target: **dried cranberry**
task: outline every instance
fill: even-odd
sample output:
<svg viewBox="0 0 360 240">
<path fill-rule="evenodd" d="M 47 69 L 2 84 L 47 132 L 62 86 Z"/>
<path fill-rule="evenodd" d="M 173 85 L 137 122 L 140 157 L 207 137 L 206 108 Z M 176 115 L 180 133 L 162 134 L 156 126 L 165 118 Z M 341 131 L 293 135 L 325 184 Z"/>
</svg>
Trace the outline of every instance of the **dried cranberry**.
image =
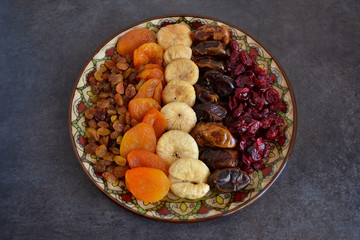
<svg viewBox="0 0 360 240">
<path fill-rule="evenodd" d="M 240 103 L 236 109 L 234 109 L 232 116 L 235 118 L 239 118 L 244 111 L 244 104 L 242 103 Z"/>
<path fill-rule="evenodd" d="M 238 99 L 234 96 L 230 96 L 229 99 L 229 109 L 230 111 L 234 110 L 237 106 L 238 105 L 237 100 Z"/>
<path fill-rule="evenodd" d="M 280 97 L 278 92 L 275 89 L 271 88 L 272 89 L 268 89 L 265 93 L 265 98 L 268 103 L 269 104 L 278 103 L 280 101 Z"/>
<path fill-rule="evenodd" d="M 243 51 L 240 51 L 240 59 L 243 64 L 248 67 L 252 65 L 252 60 L 245 50 L 241 50 Z"/>
<path fill-rule="evenodd" d="M 285 143 L 286 139 L 286 137 L 283 131 L 282 131 L 280 128 L 279 133 L 276 140 L 282 147 Z"/>
<path fill-rule="evenodd" d="M 252 98 L 253 102 L 256 106 L 258 110 L 261 110 L 263 107 L 265 103 L 263 99 L 257 94 L 259 93 L 253 92 L 252 94 Z"/>
<path fill-rule="evenodd" d="M 235 40 L 231 40 L 229 43 L 230 48 L 231 52 L 236 51 L 240 50 L 239 49 L 239 45 L 237 41 Z"/>
<path fill-rule="evenodd" d="M 238 77 L 238 76 L 246 70 L 246 67 L 242 64 L 240 63 L 233 71 L 231 74 L 231 77 L 234 78 Z"/>
<path fill-rule="evenodd" d="M 266 70 L 262 68 L 257 65 L 252 65 L 252 70 L 255 74 L 256 76 L 265 75 L 266 75 Z"/>
<path fill-rule="evenodd" d="M 248 88 L 237 88 L 235 91 L 235 97 L 236 97 L 240 100 L 245 100 L 249 99 L 249 95 L 250 89 Z"/>
<path fill-rule="evenodd" d="M 266 138 L 271 141 L 275 141 L 277 137 L 279 132 L 278 127 L 274 126 L 273 126 L 269 128 L 268 128 L 266 132 Z"/>
</svg>

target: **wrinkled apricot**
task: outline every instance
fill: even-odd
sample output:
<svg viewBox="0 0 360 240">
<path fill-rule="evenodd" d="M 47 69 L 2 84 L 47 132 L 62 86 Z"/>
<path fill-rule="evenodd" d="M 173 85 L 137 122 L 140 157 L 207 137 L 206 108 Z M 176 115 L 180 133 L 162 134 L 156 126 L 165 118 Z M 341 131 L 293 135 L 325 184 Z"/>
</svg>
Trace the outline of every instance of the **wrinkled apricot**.
<svg viewBox="0 0 360 240">
<path fill-rule="evenodd" d="M 129 165 L 131 168 L 142 167 L 147 167 L 154 168 L 158 169 L 162 171 L 168 176 L 169 170 L 170 165 L 156 154 L 145 150 L 133 150 L 127 154 L 127 161 Z"/>
<path fill-rule="evenodd" d="M 130 114 L 131 118 L 136 120 L 139 122 L 141 122 L 146 113 L 153 108 L 155 108 L 159 110 L 161 109 L 161 107 L 157 101 L 152 98 L 137 98 L 131 100 L 128 105 L 128 110 Z"/>
<path fill-rule="evenodd" d="M 146 150 L 151 152 L 155 152 L 156 148 L 156 137 L 155 132 L 153 128 L 150 124 L 144 123 L 140 123 L 135 126 L 129 129 L 124 135 L 121 141 L 120 148 L 120 155 L 126 158 L 129 152 L 136 149 L 141 150 Z"/>
<path fill-rule="evenodd" d="M 142 122 L 147 123 L 153 126 L 155 133 L 157 139 L 159 139 L 162 134 L 166 131 L 167 127 L 167 122 L 163 115 L 156 109 L 155 108 L 150 110 L 149 110 L 144 117 L 142 121 Z"/>
<path fill-rule="evenodd" d="M 161 65 L 163 62 L 163 50 L 158 44 L 154 43 L 145 43 L 138 48 L 134 50 L 133 57 L 133 61 L 135 68 L 138 68 L 143 65 L 149 64 L 157 64 Z"/>
<path fill-rule="evenodd" d="M 150 79 L 157 79 L 161 80 L 162 83 L 165 83 L 164 73 L 161 69 L 157 68 L 152 68 L 154 69 L 145 69 L 140 72 L 136 77 L 137 81 L 139 81 L 143 79 L 149 80 Z"/>
<path fill-rule="evenodd" d="M 134 98 L 151 98 L 155 99 L 161 106 L 161 102 L 163 86 L 160 79 L 150 79 L 147 81 L 140 87 L 138 92 Z"/>
<path fill-rule="evenodd" d="M 117 47 L 117 52 L 121 55 L 125 56 L 128 54 L 132 56 L 135 49 L 136 49 L 142 45 L 142 44 L 151 42 L 154 43 L 156 42 L 155 38 L 151 31 L 147 29 L 143 28 L 137 28 L 139 29 L 134 29 L 130 31 L 125 34 L 118 40 Z"/>
<path fill-rule="evenodd" d="M 164 69 L 161 65 L 157 64 L 146 64 L 144 67 L 144 69 L 157 69 L 155 68 L 162 70 L 160 71 L 164 72 Z"/>
<path fill-rule="evenodd" d="M 128 189 L 136 198 L 146 202 L 156 202 L 162 199 L 166 196 L 168 192 L 170 187 L 170 183 L 168 178 L 163 171 L 158 169 L 143 167 L 134 168 L 126 171 L 125 176 L 125 183 Z"/>
</svg>

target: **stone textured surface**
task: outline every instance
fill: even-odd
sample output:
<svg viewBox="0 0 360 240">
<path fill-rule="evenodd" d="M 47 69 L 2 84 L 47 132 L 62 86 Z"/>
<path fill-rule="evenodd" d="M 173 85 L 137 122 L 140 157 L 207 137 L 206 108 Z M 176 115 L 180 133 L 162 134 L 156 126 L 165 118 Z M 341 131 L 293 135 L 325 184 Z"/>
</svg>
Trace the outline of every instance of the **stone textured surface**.
<svg viewBox="0 0 360 240">
<path fill-rule="evenodd" d="M 276 0 L 272 1 L 162 1 L 72 1 L 68 0 L 52 1 L 21 1 L 3 0 L 0 9 L 0 73 L 0 116 L 0 188 L 1 192 L 0 211 L 0 239 L 112 239 L 116 238 L 145 239 L 277 239 L 356 239 L 360 234 L 360 159 L 359 155 L 360 83 L 359 79 L 360 59 L 359 1 L 315 1 L 311 0 L 297 1 Z M 200 14 L 215 17 L 234 24 L 244 29 L 261 41 L 279 59 L 293 86 L 298 106 L 298 133 L 293 153 L 285 169 L 273 186 L 257 201 L 243 210 L 225 218 L 199 224 L 179 225 L 157 222 L 140 217 L 123 209 L 103 195 L 89 179 L 81 168 L 72 149 L 68 127 L 68 111 L 72 89 L 77 77 L 88 58 L 102 43 L 122 29 L 139 21 L 154 16 L 177 13 Z"/>
</svg>

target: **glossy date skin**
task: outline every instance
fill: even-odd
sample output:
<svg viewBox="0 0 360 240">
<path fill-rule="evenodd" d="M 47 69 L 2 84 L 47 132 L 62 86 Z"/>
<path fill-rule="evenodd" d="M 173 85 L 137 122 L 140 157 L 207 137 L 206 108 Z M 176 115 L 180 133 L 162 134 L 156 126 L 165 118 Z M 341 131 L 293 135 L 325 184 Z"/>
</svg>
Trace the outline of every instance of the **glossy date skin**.
<svg viewBox="0 0 360 240">
<path fill-rule="evenodd" d="M 214 103 L 204 103 L 194 106 L 193 109 L 196 114 L 198 122 L 220 122 L 225 118 L 227 114 L 227 110 L 219 105 Z"/>
<path fill-rule="evenodd" d="M 196 94 L 196 99 L 200 101 L 202 103 L 219 103 L 219 96 L 215 93 L 209 88 L 204 86 L 198 85 L 200 84 L 195 84 L 194 86 Z"/>
<path fill-rule="evenodd" d="M 237 167 L 238 152 L 235 150 L 230 149 L 214 148 L 201 149 L 199 159 L 203 161 L 209 168 L 213 170 L 218 169 L 233 167 Z"/>
<path fill-rule="evenodd" d="M 226 45 L 229 43 L 230 39 L 230 34 L 227 28 L 224 26 L 205 25 L 201 27 L 191 33 L 191 37 L 194 42 L 200 42 L 210 40 L 217 40 L 221 41 Z"/>
<path fill-rule="evenodd" d="M 210 70 L 206 72 L 205 73 L 203 77 L 209 84 L 213 90 L 215 92 L 221 97 L 227 97 L 233 94 L 235 90 L 235 84 L 234 80 L 230 77 L 218 71 L 214 70 Z"/>
<path fill-rule="evenodd" d="M 212 173 L 208 179 L 208 183 L 210 186 L 212 188 L 219 192 L 230 192 L 239 191 L 247 186 L 250 182 L 250 178 L 247 174 L 246 172 L 242 171 L 238 168 L 223 168 L 225 169 L 220 169 L 216 170 Z"/>
<path fill-rule="evenodd" d="M 226 52 L 223 43 L 220 41 L 207 41 L 197 44 L 194 48 L 193 46 L 192 52 L 194 56 L 204 55 L 211 56 L 225 57 L 226 56 Z"/>
<path fill-rule="evenodd" d="M 225 126 L 220 123 L 214 123 L 209 122 L 205 123 L 198 123 L 194 128 L 191 133 L 192 137 L 194 138 L 197 143 L 199 147 L 208 147 L 231 148 L 235 148 L 236 144 L 236 140 Z"/>
</svg>

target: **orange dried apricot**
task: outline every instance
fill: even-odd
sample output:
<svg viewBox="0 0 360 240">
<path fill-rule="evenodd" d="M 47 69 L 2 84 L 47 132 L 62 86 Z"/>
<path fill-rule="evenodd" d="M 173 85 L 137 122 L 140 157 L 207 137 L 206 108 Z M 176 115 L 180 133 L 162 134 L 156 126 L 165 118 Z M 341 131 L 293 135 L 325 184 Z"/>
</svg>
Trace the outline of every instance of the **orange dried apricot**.
<svg viewBox="0 0 360 240">
<path fill-rule="evenodd" d="M 153 128 L 150 124 L 144 123 L 140 123 L 135 126 L 131 128 L 126 132 L 122 138 L 120 146 L 120 155 L 126 158 L 129 152 L 136 149 L 145 150 L 152 152 L 155 152 L 156 148 L 156 137 L 155 132 Z"/>
<path fill-rule="evenodd" d="M 138 93 L 136 94 L 134 98 L 152 98 L 156 100 L 160 105 L 161 103 L 161 102 L 163 86 L 160 79 L 150 79 L 144 83 L 139 89 Z"/>
<path fill-rule="evenodd" d="M 143 28 L 137 28 L 139 29 L 134 29 L 130 31 L 125 34 L 118 40 L 117 47 L 117 52 L 121 55 L 125 56 L 128 54 L 132 56 L 135 49 L 136 49 L 142 45 L 142 44 L 151 42 L 154 43 L 156 42 L 155 38 L 151 31 L 147 29 Z"/>
<path fill-rule="evenodd" d="M 159 110 L 161 109 L 161 107 L 157 101 L 152 98 L 137 98 L 131 100 L 128 105 L 128 110 L 130 114 L 131 118 L 136 120 L 139 122 L 141 122 L 146 113 L 153 108 L 155 108 Z"/>
<path fill-rule="evenodd" d="M 156 109 L 155 108 L 150 110 L 149 110 L 144 117 L 142 121 L 142 122 L 147 123 L 153 126 L 156 136 L 157 139 L 159 139 L 162 134 L 166 131 L 167 127 L 167 122 L 163 115 Z"/>
<path fill-rule="evenodd" d="M 141 79 L 145 79 L 147 80 L 156 78 L 157 79 L 161 80 L 162 83 L 165 83 L 164 73 L 161 69 L 157 68 L 153 68 L 151 69 L 145 69 L 140 72 L 136 77 L 137 81 L 140 81 Z"/>
<path fill-rule="evenodd" d="M 157 64 L 146 64 L 144 67 L 144 69 L 157 69 L 155 68 L 162 70 L 160 71 L 164 72 L 164 69 L 161 65 Z"/>
<path fill-rule="evenodd" d="M 146 202 L 156 202 L 162 199 L 166 196 L 168 192 L 170 187 L 170 183 L 168 178 L 163 171 L 158 169 L 143 167 L 139 167 L 137 168 L 129 169 L 125 174 L 125 183 L 128 189 L 136 198 Z"/>
<path fill-rule="evenodd" d="M 131 168 L 142 167 L 146 167 L 155 168 L 161 170 L 168 176 L 169 170 L 170 165 L 156 154 L 145 150 L 133 150 L 127 154 L 127 161 L 129 165 Z"/>
<path fill-rule="evenodd" d="M 161 65 L 163 62 L 163 49 L 158 44 L 154 43 L 145 43 L 138 48 L 134 50 L 133 57 L 134 68 L 138 68 L 143 65 L 149 64 L 157 64 Z"/>
</svg>

